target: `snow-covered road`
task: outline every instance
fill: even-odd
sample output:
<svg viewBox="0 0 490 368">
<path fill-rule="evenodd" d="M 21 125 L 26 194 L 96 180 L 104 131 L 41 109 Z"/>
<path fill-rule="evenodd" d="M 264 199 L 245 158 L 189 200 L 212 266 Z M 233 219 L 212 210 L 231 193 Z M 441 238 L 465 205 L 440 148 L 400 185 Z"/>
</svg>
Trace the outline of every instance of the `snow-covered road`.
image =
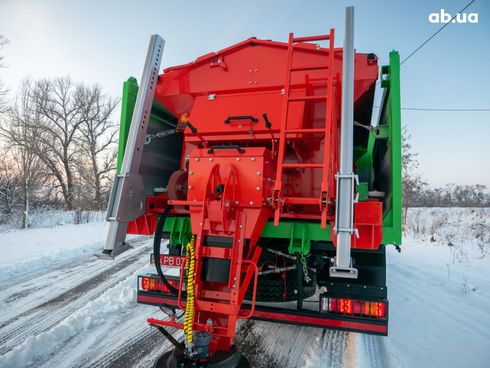
<svg viewBox="0 0 490 368">
<path fill-rule="evenodd" d="M 14 249 L 20 244 L 4 247 L 3 239 L 29 239 L 29 230 L 17 237 L 12 233 L 0 234 L 0 367 L 149 367 L 160 353 L 170 348 L 169 343 L 156 331 L 145 325 L 149 316 L 163 317 L 158 308 L 135 304 L 136 275 L 150 270 L 148 263 L 151 241 L 142 237 L 133 239 L 134 248 L 112 261 L 97 260 L 91 253 L 102 244 L 100 236 L 106 229 L 102 223 L 34 230 L 44 244 L 33 250 Z M 490 360 L 490 258 L 474 252 L 479 245 L 464 241 L 465 229 L 451 237 L 453 246 L 449 247 L 442 241 L 444 226 L 436 233 L 442 239 L 432 243 L 421 235 L 407 237 L 401 255 L 392 247 L 388 248 L 388 282 L 390 305 L 390 337 L 382 337 L 254 321 L 240 322 L 237 343 L 255 367 L 487 367 Z M 45 250 L 50 236 L 54 238 L 65 237 L 64 241 L 71 244 L 73 252 Z M 467 248 L 456 249 L 462 244 L 469 244 Z M 174 331 L 176 338 L 181 336 L 181 331 Z M 449 220 L 448 228 L 455 227 Z"/>
</svg>

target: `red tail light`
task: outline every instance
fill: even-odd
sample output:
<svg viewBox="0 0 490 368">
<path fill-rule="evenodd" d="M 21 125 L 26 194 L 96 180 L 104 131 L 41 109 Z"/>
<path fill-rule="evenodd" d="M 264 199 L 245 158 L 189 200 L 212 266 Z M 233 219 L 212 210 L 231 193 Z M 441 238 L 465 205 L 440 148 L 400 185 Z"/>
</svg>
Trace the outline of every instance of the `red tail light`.
<svg viewBox="0 0 490 368">
<path fill-rule="evenodd" d="M 141 279 L 141 288 L 146 291 L 149 289 L 149 278 L 145 277 L 144 277 L 142 278 Z"/>
<path fill-rule="evenodd" d="M 344 315 L 359 316 L 377 318 L 386 318 L 386 303 L 377 301 L 366 301 L 341 298 L 334 298 L 322 297 L 321 302 L 321 311 L 326 312 L 335 313 Z"/>
<path fill-rule="evenodd" d="M 149 277 L 140 277 L 140 280 L 139 285 L 142 290 L 150 292 L 169 293 L 170 291 L 161 279 L 157 278 Z M 169 279 L 167 281 L 173 286 L 177 288 L 178 288 L 179 284 L 177 280 L 173 280 Z"/>
</svg>

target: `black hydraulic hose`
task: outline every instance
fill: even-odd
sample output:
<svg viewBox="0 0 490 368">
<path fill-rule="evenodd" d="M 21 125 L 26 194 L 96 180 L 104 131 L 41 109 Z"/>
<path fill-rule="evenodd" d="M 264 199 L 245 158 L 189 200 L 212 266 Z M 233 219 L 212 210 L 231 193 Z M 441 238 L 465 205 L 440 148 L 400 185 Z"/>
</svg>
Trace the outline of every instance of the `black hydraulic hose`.
<svg viewBox="0 0 490 368">
<path fill-rule="evenodd" d="M 156 270 L 162 281 L 171 293 L 178 297 L 179 290 L 169 283 L 162 271 L 161 267 L 160 250 L 161 246 L 161 242 L 163 234 L 164 225 L 170 209 L 170 206 L 166 206 L 164 211 L 158 219 L 154 237 L 153 251 L 155 263 Z M 186 295 L 185 291 L 182 291 L 182 297 L 186 299 Z"/>
</svg>

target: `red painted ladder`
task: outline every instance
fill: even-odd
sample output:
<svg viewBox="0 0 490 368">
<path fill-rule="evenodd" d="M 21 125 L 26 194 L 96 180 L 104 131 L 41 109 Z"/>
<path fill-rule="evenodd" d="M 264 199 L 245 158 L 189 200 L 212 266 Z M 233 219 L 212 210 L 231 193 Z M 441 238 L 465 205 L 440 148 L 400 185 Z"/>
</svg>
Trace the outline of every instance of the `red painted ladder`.
<svg viewBox="0 0 490 368">
<path fill-rule="evenodd" d="M 273 203 L 275 209 L 274 218 L 274 225 L 278 226 L 281 215 L 284 204 L 313 205 L 319 204 L 321 211 L 321 227 L 325 229 L 327 216 L 328 206 L 327 202 L 328 196 L 328 181 L 331 174 L 330 160 L 331 142 L 330 138 L 332 126 L 333 106 L 333 74 L 334 52 L 334 29 L 330 29 L 330 34 L 324 35 L 295 38 L 293 33 L 289 34 L 286 68 L 286 76 L 284 88 L 284 96 L 282 108 L 278 153 L 278 158 Z M 284 169 L 289 169 L 291 168 L 303 168 L 322 169 L 322 180 L 320 197 L 282 197 L 282 177 Z M 319 163 L 285 163 L 284 158 L 287 140 L 288 135 L 297 134 L 313 134 L 316 133 L 324 133 L 324 153 L 323 162 Z M 287 124 L 288 118 L 290 111 L 290 101 L 324 101 L 326 104 L 326 116 L 324 128 L 294 129 L 288 129 Z M 293 72 L 312 70 L 320 70 L 327 69 L 326 95 L 310 96 L 291 96 L 291 76 Z M 295 43 L 296 44 L 324 40 L 329 40 L 328 64 L 324 65 L 315 65 L 309 66 L 293 67 L 293 55 Z"/>
</svg>

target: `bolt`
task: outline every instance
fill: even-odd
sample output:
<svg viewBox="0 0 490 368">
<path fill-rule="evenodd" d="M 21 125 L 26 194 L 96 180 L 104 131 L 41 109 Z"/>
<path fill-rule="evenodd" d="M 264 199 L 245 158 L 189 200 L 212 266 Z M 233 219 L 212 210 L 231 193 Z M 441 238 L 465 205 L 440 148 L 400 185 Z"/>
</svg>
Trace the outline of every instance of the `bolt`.
<svg viewBox="0 0 490 368">
<path fill-rule="evenodd" d="M 235 204 L 238 205 L 239 203 L 238 199 L 237 201 L 236 199 Z"/>
<path fill-rule="evenodd" d="M 252 205 L 255 203 L 252 201 L 250 201 L 249 204 Z"/>
<path fill-rule="evenodd" d="M 249 73 L 253 72 L 252 71 L 252 69 L 249 69 Z"/>
<path fill-rule="evenodd" d="M 251 83 L 253 82 L 249 81 L 249 85 L 253 84 Z"/>
<path fill-rule="evenodd" d="M 233 288 L 236 288 L 236 285 L 234 283 Z"/>
<path fill-rule="evenodd" d="M 198 224 L 201 226 L 204 224 L 201 222 Z"/>
<path fill-rule="evenodd" d="M 234 276 L 233 280 L 237 280 L 236 276 L 235 278 Z"/>
<path fill-rule="evenodd" d="M 251 160 L 254 161 L 257 159 L 254 157 L 252 157 Z"/>
<path fill-rule="evenodd" d="M 193 175 L 193 172 L 191 171 L 189 171 L 189 175 Z"/>
<path fill-rule="evenodd" d="M 254 84 L 258 84 L 258 81 L 254 81 Z"/>
<path fill-rule="evenodd" d="M 236 157 L 236 161 L 240 161 L 242 159 L 240 157 Z"/>
<path fill-rule="evenodd" d="M 262 190 L 261 189 L 260 186 L 257 186 L 256 189 L 258 191 Z"/>
<path fill-rule="evenodd" d="M 192 189 L 192 185 L 190 185 L 189 184 L 188 189 Z"/>
<path fill-rule="evenodd" d="M 261 174 L 260 170 L 259 172 L 258 170 L 256 174 L 258 175 L 256 176 L 258 176 L 262 175 Z"/>
<path fill-rule="evenodd" d="M 256 72 L 258 72 L 258 69 L 253 70 Z"/>
<path fill-rule="evenodd" d="M 213 157 L 212 159 L 211 157 L 207 160 L 212 161 L 213 161 Z"/>
<path fill-rule="evenodd" d="M 239 227 L 241 230 L 243 227 L 243 225 L 240 224 Z"/>
</svg>

